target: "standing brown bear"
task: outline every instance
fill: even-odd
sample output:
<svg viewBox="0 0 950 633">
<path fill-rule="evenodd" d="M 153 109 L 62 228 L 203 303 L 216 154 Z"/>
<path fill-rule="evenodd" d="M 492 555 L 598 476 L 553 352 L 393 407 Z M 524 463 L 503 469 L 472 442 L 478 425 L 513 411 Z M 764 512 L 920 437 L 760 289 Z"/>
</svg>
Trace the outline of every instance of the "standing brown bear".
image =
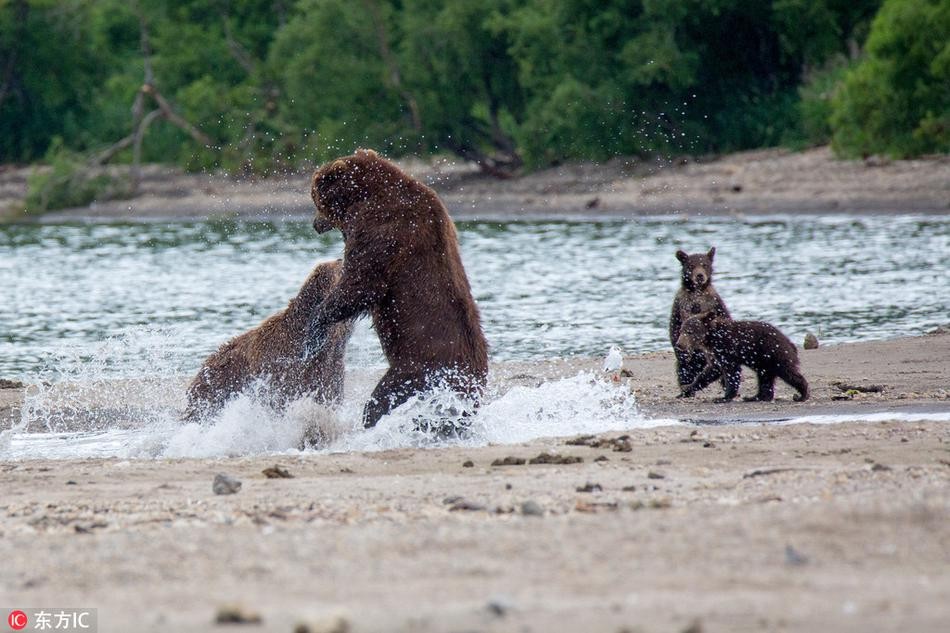
<svg viewBox="0 0 950 633">
<path fill-rule="evenodd" d="M 440 383 L 477 402 L 487 380 L 488 363 L 487 344 L 481 328 L 479 315 L 460 256 L 455 228 L 447 212 L 434 191 L 415 180 L 371 150 L 359 150 L 354 154 L 322 166 L 313 176 L 311 193 L 316 209 L 314 228 L 319 233 L 338 228 L 344 237 L 344 262 L 341 280 L 312 315 L 311 349 L 321 350 L 325 332 L 334 323 L 369 312 L 390 367 L 363 408 L 364 427 L 372 427 L 385 415 L 414 395 Z"/>
<path fill-rule="evenodd" d="M 683 323 L 689 318 L 696 315 L 710 312 L 719 317 L 730 319 L 730 314 L 725 304 L 712 285 L 713 263 L 716 250 L 713 246 L 706 254 L 688 254 L 681 250 L 676 251 L 676 257 L 681 263 L 681 287 L 677 293 L 673 304 L 669 324 L 670 341 L 675 351 L 677 380 L 680 387 L 690 384 L 707 364 L 707 357 L 702 351 L 688 352 L 679 349 L 676 345 Z"/>
<path fill-rule="evenodd" d="M 257 378 L 269 377 L 274 405 L 280 406 L 308 394 L 325 404 L 336 403 L 342 395 L 343 388 L 345 348 L 353 329 L 353 319 L 344 320 L 327 327 L 325 333 L 326 343 L 317 355 L 304 361 L 302 357 L 307 343 L 312 313 L 340 279 L 342 268 L 340 260 L 318 264 L 286 308 L 269 317 L 258 326 L 230 340 L 207 358 L 188 388 L 188 404 L 184 417 L 191 421 L 216 413 L 228 399 L 239 393 Z"/>
<path fill-rule="evenodd" d="M 690 384 L 683 387 L 682 396 L 691 396 L 722 376 L 725 390 L 722 401 L 730 401 L 737 395 L 741 378 L 741 366 L 745 365 L 756 371 L 758 382 L 758 390 L 755 396 L 744 400 L 751 401 L 770 401 L 774 399 L 774 385 L 776 378 L 780 378 L 800 392 L 794 397 L 794 401 L 805 401 L 809 395 L 808 383 L 801 373 L 797 350 L 794 344 L 774 326 L 765 322 L 739 321 L 718 317 L 713 312 L 686 319 L 675 347 L 686 352 L 702 351 L 708 359 L 707 365 Z"/>
</svg>

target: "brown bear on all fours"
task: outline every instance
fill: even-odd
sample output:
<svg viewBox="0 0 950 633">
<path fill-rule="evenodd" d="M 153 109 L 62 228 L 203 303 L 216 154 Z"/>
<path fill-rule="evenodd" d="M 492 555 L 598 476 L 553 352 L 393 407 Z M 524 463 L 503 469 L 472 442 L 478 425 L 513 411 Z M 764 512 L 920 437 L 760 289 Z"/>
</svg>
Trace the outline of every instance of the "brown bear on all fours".
<svg viewBox="0 0 950 633">
<path fill-rule="evenodd" d="M 309 395 L 321 403 L 330 404 L 339 401 L 343 391 L 345 349 L 353 328 L 353 319 L 344 320 L 327 327 L 325 334 L 326 343 L 314 357 L 303 360 L 313 312 L 339 280 L 342 268 L 340 260 L 318 264 L 286 308 L 269 317 L 256 327 L 230 340 L 207 358 L 188 388 L 188 404 L 184 417 L 191 422 L 215 413 L 232 397 L 236 395 L 258 378 L 268 378 L 273 405 L 282 406 L 302 396 Z"/>
<path fill-rule="evenodd" d="M 794 344 L 776 328 L 768 323 L 752 321 L 735 321 L 718 317 L 710 313 L 689 318 L 683 325 L 676 346 L 686 352 L 702 351 L 708 359 L 707 365 L 691 383 L 683 387 L 682 396 L 691 396 L 722 376 L 725 390 L 722 401 L 730 401 L 738 395 L 742 365 L 748 366 L 756 372 L 758 383 L 757 394 L 746 401 L 770 401 L 774 399 L 774 385 L 776 378 L 780 378 L 798 391 L 793 400 L 804 401 L 809 397 L 808 383 L 800 371 L 798 353 Z"/>
<path fill-rule="evenodd" d="M 689 385 L 708 363 L 704 352 L 687 352 L 677 348 L 676 344 L 683 324 L 688 318 L 699 314 L 712 313 L 719 317 L 729 319 L 730 315 L 725 304 L 712 285 L 713 263 L 716 250 L 714 246 L 705 254 L 688 254 L 681 250 L 676 252 L 676 257 L 681 263 L 681 287 L 675 297 L 669 321 L 669 334 L 676 358 L 676 366 L 677 380 L 680 387 Z"/>
<path fill-rule="evenodd" d="M 363 419 L 365 427 L 373 427 L 380 418 L 415 395 L 439 383 L 477 402 L 487 380 L 488 364 L 487 343 L 482 332 L 479 315 L 460 256 L 454 224 L 436 193 L 369 149 L 360 151 L 322 166 L 313 176 L 311 193 L 316 209 L 314 228 L 319 234 L 337 228 L 343 235 L 345 249 L 342 279 L 313 315 L 313 349 L 320 349 L 322 334 L 331 324 L 369 312 L 390 367 L 364 407 Z"/>
</svg>

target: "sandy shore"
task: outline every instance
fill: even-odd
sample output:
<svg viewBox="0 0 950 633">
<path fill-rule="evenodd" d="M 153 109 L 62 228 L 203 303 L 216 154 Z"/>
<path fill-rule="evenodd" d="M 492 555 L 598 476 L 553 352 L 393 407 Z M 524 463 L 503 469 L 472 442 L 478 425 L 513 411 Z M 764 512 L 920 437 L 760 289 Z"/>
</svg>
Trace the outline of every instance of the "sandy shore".
<svg viewBox="0 0 950 633">
<path fill-rule="evenodd" d="M 96 607 L 101 630 L 214 631 L 216 612 L 233 603 L 263 619 L 246 630 L 291 631 L 297 622 L 343 618 L 353 631 L 693 631 L 944 631 L 950 614 L 950 422 L 893 422 L 822 425 L 682 425 L 581 439 L 549 438 L 518 445 L 302 456 L 190 460 L 85 460 L 0 462 L 0 591 L 6 606 Z M 803 352 L 803 365 L 815 395 L 810 403 L 794 404 L 785 386 L 775 404 L 713 404 L 714 389 L 691 401 L 675 400 L 670 353 L 627 357 L 631 385 L 648 415 L 713 421 L 882 412 L 950 412 L 950 333 L 916 338 L 842 345 Z M 529 384 L 598 363 L 579 360 L 496 365 L 496 379 Z M 542 453 L 579 457 L 580 463 L 491 465 L 508 457 L 530 460 Z M 243 480 L 241 491 L 228 497 L 212 494 L 212 478 L 221 471 Z M 267 479 L 261 472 L 277 462 L 293 479 Z M 0 390 L 9 416 L 21 390 Z"/>
<path fill-rule="evenodd" d="M 483 176 L 471 165 L 446 161 L 431 163 L 405 161 L 404 168 L 436 189 L 455 219 L 541 217 L 619 218 L 659 214 L 936 213 L 950 213 L 950 155 L 894 162 L 874 157 L 865 161 L 836 161 L 827 147 L 798 152 L 776 149 L 738 153 L 714 158 L 659 161 L 618 158 L 602 164 L 572 163 L 504 181 Z M 158 220 L 228 216 L 259 218 L 309 217 L 313 212 L 309 194 L 310 171 L 264 179 L 240 179 L 208 174 L 184 174 L 172 168 L 150 165 L 143 170 L 142 194 L 133 199 L 96 202 L 88 207 L 52 212 L 42 219 L 51 222 L 80 219 Z M 0 211 L 15 209 L 24 197 L 29 169 L 0 169 Z"/>
</svg>

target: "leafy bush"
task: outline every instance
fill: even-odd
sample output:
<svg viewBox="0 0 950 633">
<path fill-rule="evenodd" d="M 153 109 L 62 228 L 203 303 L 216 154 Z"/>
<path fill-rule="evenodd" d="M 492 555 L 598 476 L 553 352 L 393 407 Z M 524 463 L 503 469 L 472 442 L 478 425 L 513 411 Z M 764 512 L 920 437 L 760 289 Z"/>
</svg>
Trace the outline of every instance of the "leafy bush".
<svg viewBox="0 0 950 633">
<path fill-rule="evenodd" d="M 867 55 L 846 77 L 834 101 L 831 119 L 834 149 L 843 156 L 858 156 L 880 153 L 900 158 L 924 153 L 950 151 L 950 4 L 944 0 L 887 0 L 873 22 L 867 44 Z"/>
<path fill-rule="evenodd" d="M 112 176 L 101 168 L 91 168 L 82 156 L 65 148 L 62 139 L 58 137 L 53 140 L 46 157 L 49 167 L 36 169 L 28 179 L 27 186 L 26 211 L 29 214 L 38 214 L 57 209 L 84 206 L 95 200 L 104 200 L 127 196 L 130 192 L 128 182 Z"/>
<path fill-rule="evenodd" d="M 834 100 L 839 90 L 844 77 L 852 66 L 844 56 L 840 55 L 833 58 L 822 67 L 809 73 L 798 91 L 798 99 L 793 121 L 782 139 L 783 144 L 798 149 L 826 144 L 830 142 L 833 134 L 832 119 L 834 108 Z"/>
</svg>

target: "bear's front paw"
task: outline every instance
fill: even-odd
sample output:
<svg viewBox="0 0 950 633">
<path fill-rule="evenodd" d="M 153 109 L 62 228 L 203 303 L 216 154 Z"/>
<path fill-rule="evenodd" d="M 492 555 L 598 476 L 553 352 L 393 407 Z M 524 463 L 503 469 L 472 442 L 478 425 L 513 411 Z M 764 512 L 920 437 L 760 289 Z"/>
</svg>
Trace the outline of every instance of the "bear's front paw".
<svg viewBox="0 0 950 633">
<path fill-rule="evenodd" d="M 327 327 L 318 322 L 313 322 L 308 327 L 306 331 L 306 336 L 301 347 L 301 360 L 306 361 L 311 360 L 318 355 L 326 342 L 327 338 Z"/>
<path fill-rule="evenodd" d="M 678 398 L 690 398 L 694 396 L 695 392 L 687 390 L 683 390 L 675 397 Z"/>
</svg>

